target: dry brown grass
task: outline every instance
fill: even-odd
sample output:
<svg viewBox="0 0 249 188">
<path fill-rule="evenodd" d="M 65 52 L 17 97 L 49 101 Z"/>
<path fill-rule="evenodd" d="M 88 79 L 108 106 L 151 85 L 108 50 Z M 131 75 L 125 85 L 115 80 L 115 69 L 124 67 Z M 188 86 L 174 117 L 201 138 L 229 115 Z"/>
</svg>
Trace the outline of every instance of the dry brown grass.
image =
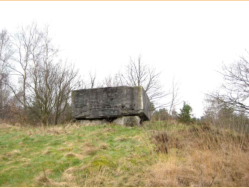
<svg viewBox="0 0 249 188">
<path fill-rule="evenodd" d="M 48 178 L 49 177 L 45 174 L 43 173 L 41 174 L 36 177 L 35 178 L 35 184 L 40 187 L 42 186 L 45 187 L 74 187 L 78 186 L 69 182 L 56 182 Z"/>
<path fill-rule="evenodd" d="M 164 153 L 168 153 L 167 143 L 168 141 L 168 137 L 166 132 L 164 131 L 159 131 L 155 132 L 152 132 L 152 142 L 156 145 L 157 149 L 156 147 L 156 152 Z"/>
<path fill-rule="evenodd" d="M 36 182 L 38 186 L 51 186 L 52 184 L 51 180 L 48 178 L 46 174 L 43 173 L 41 174 L 35 178 L 35 182 Z"/>
<path fill-rule="evenodd" d="M 208 126 L 197 127 L 193 126 L 177 125 L 169 128 L 165 127 L 164 131 L 145 131 L 141 128 L 132 128 L 130 134 L 125 134 L 117 127 L 110 126 L 90 131 L 90 129 L 85 130 L 77 125 L 71 124 L 67 126 L 51 127 L 34 127 L 16 126 L 24 133 L 25 139 L 28 134 L 32 138 L 39 140 L 36 134 L 57 138 L 53 140 L 64 140 L 57 145 L 50 145 L 49 141 L 43 144 L 44 147 L 40 150 L 33 151 L 31 156 L 27 156 L 25 148 L 33 145 L 32 141 L 23 139 L 14 147 L 5 152 L 0 154 L 0 160 L 5 161 L 6 168 L 1 172 L 6 174 L 14 172 L 19 168 L 25 169 L 26 166 L 36 170 L 34 182 L 26 184 L 32 186 L 49 186 L 58 187 L 68 186 L 72 187 L 77 186 L 144 186 L 232 186 L 249 186 L 249 136 Z M 53 170 L 53 165 L 45 165 L 46 169 L 41 173 L 41 165 L 33 166 L 32 156 L 39 156 L 43 154 L 46 160 L 53 157 L 57 157 L 58 164 L 54 163 L 61 169 L 58 174 Z M 13 127 L 3 125 L 5 133 L 11 132 Z M 148 136 L 152 137 L 153 144 L 148 140 Z M 70 166 L 61 165 L 67 161 Z M 73 164 L 72 161 L 78 162 L 79 160 L 83 162 Z M 108 140 L 110 135 L 113 139 Z M 13 132 L 18 132 L 14 128 Z M 17 149 L 20 145 L 20 150 Z"/>
<path fill-rule="evenodd" d="M 5 154 L 7 157 L 12 157 L 20 154 L 22 152 L 20 150 L 16 149 L 12 151 Z"/>
<path fill-rule="evenodd" d="M 98 187 L 105 186 L 110 182 L 110 178 L 108 176 L 109 173 L 107 168 L 105 167 L 100 168 L 96 169 L 90 168 L 90 171 L 88 167 L 88 174 L 83 175 L 82 179 L 85 179 L 83 187 Z M 85 166 L 81 168 L 82 170 L 82 174 L 84 174 L 84 170 L 89 166 Z"/>
<path fill-rule="evenodd" d="M 5 123 L 1 123 L 0 125 L 0 129 L 6 129 L 14 127 L 10 125 Z"/>
<path fill-rule="evenodd" d="M 62 173 L 62 176 L 60 182 L 55 181 L 49 178 L 49 175 L 53 174 L 51 173 L 53 172 L 49 169 L 45 170 L 43 168 L 43 172 L 39 174 L 39 175 L 35 177 L 34 181 L 36 186 L 54 187 L 77 187 L 79 186 L 75 183 L 75 179 L 73 174 L 77 169 L 73 167 L 71 167 L 67 169 Z"/>
<path fill-rule="evenodd" d="M 248 135 L 244 135 L 224 130 L 220 130 L 213 127 L 205 126 L 203 127 L 192 127 L 186 130 L 167 132 L 167 137 L 165 132 L 154 134 L 154 139 L 157 140 L 157 144 L 160 149 L 162 143 L 168 152 L 168 154 L 160 156 L 156 164 L 149 168 L 148 173 L 146 176 L 148 178 L 146 186 L 223 186 L 249 186 L 249 165 L 248 161 L 249 155 L 248 145 L 249 141 Z"/>
<path fill-rule="evenodd" d="M 106 143 L 101 143 L 99 146 L 99 148 L 104 150 L 108 149 L 108 144 Z"/>
<path fill-rule="evenodd" d="M 129 138 L 122 136 L 119 137 L 114 140 L 114 141 L 118 142 L 122 142 L 128 140 Z"/>
<path fill-rule="evenodd" d="M 63 156 L 65 157 L 72 157 L 77 158 L 81 160 L 85 159 L 84 158 L 84 156 L 80 154 L 70 153 L 68 153 Z"/>
<path fill-rule="evenodd" d="M 75 179 L 74 172 L 77 171 L 77 168 L 73 167 L 71 167 L 69 168 L 62 173 L 62 180 L 66 181 L 67 182 L 75 182 Z"/>
<path fill-rule="evenodd" d="M 20 129 L 20 124 L 15 125 L 15 126 L 5 123 L 0 123 L 0 130 L 3 129 Z"/>
<path fill-rule="evenodd" d="M 90 142 L 87 142 L 83 144 L 81 148 L 82 148 L 82 152 L 86 155 L 93 155 L 100 149 L 94 145 L 94 144 Z"/>
<path fill-rule="evenodd" d="M 35 135 L 33 134 L 48 135 L 66 135 L 72 133 L 72 131 L 78 128 L 79 126 L 75 124 L 70 124 L 63 126 L 38 126 L 26 125 L 17 123 L 13 126 L 5 123 L 1 123 L 3 124 L 0 124 L 0 130 L 3 129 L 19 129 L 23 132 L 30 136 Z"/>
</svg>

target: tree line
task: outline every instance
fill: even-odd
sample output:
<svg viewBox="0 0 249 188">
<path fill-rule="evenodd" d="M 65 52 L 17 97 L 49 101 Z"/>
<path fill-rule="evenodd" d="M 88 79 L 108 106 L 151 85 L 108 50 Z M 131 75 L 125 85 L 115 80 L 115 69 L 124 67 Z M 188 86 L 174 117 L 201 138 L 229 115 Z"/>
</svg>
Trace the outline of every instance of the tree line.
<svg viewBox="0 0 249 188">
<path fill-rule="evenodd" d="M 224 64 L 219 72 L 223 78 L 223 82 L 220 88 L 210 93 L 206 94 L 206 108 L 204 113 L 203 120 L 211 124 L 215 124 L 216 126 L 229 128 L 238 131 L 245 132 L 249 132 L 249 121 L 248 117 L 249 111 L 249 66 L 248 57 L 244 56 L 240 56 L 235 62 L 227 65 Z"/>
<path fill-rule="evenodd" d="M 148 95 L 153 107 L 157 109 L 167 106 L 172 111 L 179 101 L 178 90 L 178 84 L 173 80 L 171 89 L 164 91 L 164 85 L 159 83 L 161 73 L 154 68 L 143 62 L 141 56 L 134 59 L 131 58 L 129 63 L 121 70 L 115 74 L 107 76 L 101 82 L 97 83 L 96 74 L 89 72 L 88 78 L 83 80 L 80 71 L 75 68 L 75 64 L 67 60 L 62 58 L 59 48 L 55 45 L 54 41 L 50 34 L 48 25 L 42 28 L 38 27 L 37 23 L 34 22 L 29 25 L 19 27 L 16 33 L 10 33 L 6 30 L 0 31 L 0 119 L 15 123 L 15 122 L 33 124 L 41 124 L 45 125 L 63 123 L 72 120 L 71 113 L 71 91 L 77 89 L 83 89 L 99 87 L 130 86 L 142 86 Z M 170 99 L 164 104 L 159 103 L 159 100 L 166 97 Z"/>
<path fill-rule="evenodd" d="M 189 103 L 185 103 L 179 113 L 176 112 L 176 106 L 182 103 L 180 95 L 180 87 L 179 83 L 172 79 L 172 84 L 166 88 L 160 81 L 161 73 L 154 67 L 147 64 L 142 61 L 142 57 L 133 58 L 126 64 L 125 68 L 111 75 L 109 75 L 99 82 L 97 82 L 97 75 L 91 72 L 87 75 L 87 79 L 83 79 L 82 75 L 72 62 L 62 57 L 59 49 L 50 34 L 49 26 L 38 27 L 37 23 L 34 22 L 26 26 L 22 26 L 14 33 L 10 33 L 6 30 L 0 31 L 0 120 L 12 123 L 20 123 L 36 125 L 41 124 L 46 125 L 64 123 L 72 120 L 71 113 L 71 91 L 77 89 L 83 89 L 101 87 L 130 86 L 142 86 L 147 94 L 151 102 L 151 112 L 154 120 L 170 120 L 174 119 L 186 123 L 204 123 L 213 124 L 217 126 L 233 128 L 237 130 L 248 130 L 249 94 L 249 63 L 246 57 L 240 57 L 239 60 L 229 65 L 223 65 L 220 73 L 224 79 L 223 84 L 218 91 L 207 93 L 205 102 L 206 104 L 204 114 L 201 118 L 197 119 L 191 116 L 192 109 Z M 161 103 L 162 99 L 167 102 Z"/>
<path fill-rule="evenodd" d="M 159 109 L 154 111 L 153 119 L 158 120 L 168 121 L 173 119 L 186 124 L 211 125 L 209 124 L 222 128 L 227 128 L 236 131 L 249 133 L 249 117 L 248 119 L 249 111 L 249 64 L 248 57 L 240 56 L 236 61 L 230 64 L 223 64 L 221 68 L 218 72 L 223 78 L 223 82 L 219 89 L 205 94 L 204 107 L 204 112 L 203 116 L 199 118 L 195 118 L 192 114 L 192 108 L 189 103 L 184 102 L 182 107 L 179 114 L 174 110 L 173 113 L 169 113 L 169 110 L 166 108 Z"/>
</svg>

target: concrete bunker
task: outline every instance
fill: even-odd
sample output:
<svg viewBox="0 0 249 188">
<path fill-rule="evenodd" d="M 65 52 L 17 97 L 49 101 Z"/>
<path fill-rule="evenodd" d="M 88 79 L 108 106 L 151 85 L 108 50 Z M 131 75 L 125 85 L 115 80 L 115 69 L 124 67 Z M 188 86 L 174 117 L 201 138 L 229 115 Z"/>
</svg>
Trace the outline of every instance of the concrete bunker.
<svg viewBox="0 0 249 188">
<path fill-rule="evenodd" d="M 144 90 L 141 86 L 135 87 L 122 86 L 118 87 L 111 87 L 88 89 L 84 89 L 76 90 L 72 91 L 72 116 L 78 121 L 84 124 L 102 124 L 108 122 L 113 122 L 117 124 L 130 126 L 139 125 L 143 121 L 150 120 L 150 102 L 148 97 Z"/>
</svg>

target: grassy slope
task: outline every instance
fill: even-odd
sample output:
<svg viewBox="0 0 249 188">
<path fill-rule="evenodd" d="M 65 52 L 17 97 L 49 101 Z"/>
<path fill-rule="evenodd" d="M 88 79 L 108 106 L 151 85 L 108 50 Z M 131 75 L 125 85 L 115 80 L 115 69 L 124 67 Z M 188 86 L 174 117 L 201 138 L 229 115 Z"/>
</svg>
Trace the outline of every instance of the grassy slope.
<svg viewBox="0 0 249 188">
<path fill-rule="evenodd" d="M 219 131 L 213 128 L 199 128 L 182 125 L 153 124 L 145 128 L 139 127 L 131 128 L 111 125 L 82 127 L 76 125 L 45 128 L 16 128 L 5 126 L 0 127 L 0 186 L 249 186 L 249 166 L 248 159 L 249 155 L 248 146 L 248 136 L 239 135 L 226 131 Z M 168 149 L 168 154 L 155 153 L 158 143 L 149 138 L 155 136 L 156 132 L 151 130 L 166 131 L 168 141 L 166 145 Z"/>
<path fill-rule="evenodd" d="M 152 146 L 149 141 L 142 137 L 146 136 L 140 128 L 128 128 L 117 126 L 109 126 L 73 127 L 66 128 L 64 127 L 45 129 L 26 128 L 24 129 L 2 129 L 0 135 L 0 147 L 1 151 L 0 170 L 0 186 L 30 186 L 53 185 L 63 186 L 64 185 L 97 186 L 102 185 L 109 186 L 114 185 L 119 186 L 131 186 L 127 181 L 135 175 L 136 177 L 143 173 L 144 167 L 151 164 L 155 161 L 151 151 Z M 102 173 L 106 173 L 108 181 L 101 180 Z M 144 185 L 140 180 L 136 185 Z M 99 177 L 94 175 L 99 173 Z"/>
</svg>

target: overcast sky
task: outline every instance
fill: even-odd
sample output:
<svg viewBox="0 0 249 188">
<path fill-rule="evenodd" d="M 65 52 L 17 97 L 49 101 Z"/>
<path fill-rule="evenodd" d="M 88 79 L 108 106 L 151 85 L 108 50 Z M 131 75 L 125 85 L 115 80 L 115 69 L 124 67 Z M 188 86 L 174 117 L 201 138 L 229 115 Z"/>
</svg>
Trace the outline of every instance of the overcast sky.
<svg viewBox="0 0 249 188">
<path fill-rule="evenodd" d="M 130 57 L 135 58 L 141 55 L 143 62 L 157 68 L 161 73 L 161 82 L 165 85 L 165 89 L 169 88 L 173 77 L 180 82 L 180 93 L 182 100 L 186 101 L 192 106 L 194 115 L 200 117 L 203 113 L 203 105 L 204 93 L 212 91 L 218 88 L 222 80 L 216 70 L 220 70 L 222 63 L 228 64 L 233 62 L 241 55 L 246 53 L 245 49 L 249 50 L 249 2 L 143 2 L 48 2 L 24 2 L 0 2 L 0 29 L 6 29 L 11 33 L 15 32 L 18 26 L 30 24 L 34 20 L 41 26 L 49 24 L 55 43 L 59 45 L 63 55 L 76 64 L 82 75 L 96 71 L 98 81 L 110 74 L 113 74 L 124 67 L 129 62 Z"/>
</svg>

